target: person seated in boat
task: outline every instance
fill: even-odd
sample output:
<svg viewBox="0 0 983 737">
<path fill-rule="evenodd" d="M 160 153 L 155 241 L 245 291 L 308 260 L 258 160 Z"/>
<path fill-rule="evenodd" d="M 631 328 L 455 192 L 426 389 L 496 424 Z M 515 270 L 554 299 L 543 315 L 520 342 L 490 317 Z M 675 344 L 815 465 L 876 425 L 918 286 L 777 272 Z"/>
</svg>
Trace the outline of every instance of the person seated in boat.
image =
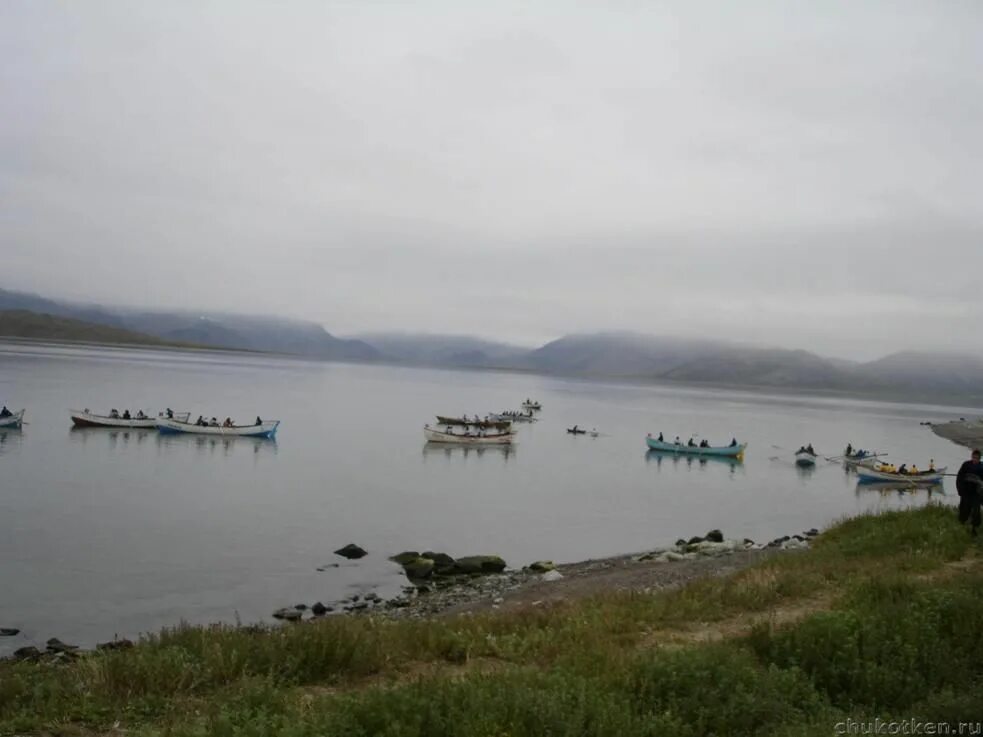
<svg viewBox="0 0 983 737">
<path fill-rule="evenodd" d="M 738 444 L 736 438 L 732 438 L 732 440 L 730 444 L 730 447 L 736 447 Z"/>
<path fill-rule="evenodd" d="M 663 432 L 660 432 L 658 437 L 658 441 L 660 442 L 664 442 Z"/>
<path fill-rule="evenodd" d="M 676 436 L 674 442 L 675 445 L 681 445 L 681 441 L 679 436 Z"/>
<path fill-rule="evenodd" d="M 225 421 L 222 423 L 222 427 L 227 428 L 233 427 L 233 424 L 231 418 L 227 417 Z"/>
<path fill-rule="evenodd" d="M 687 446 L 688 444 L 688 447 L 697 447 L 692 437 L 688 440 Z"/>
<path fill-rule="evenodd" d="M 137 419 L 147 419 L 147 418 L 145 414 L 142 410 L 139 410 L 136 416 Z"/>
<path fill-rule="evenodd" d="M 845 450 L 845 456 L 849 456 L 853 455 L 854 450 L 851 443 L 848 443 Z"/>
<path fill-rule="evenodd" d="M 119 419 L 119 413 L 117 409 L 113 408 L 110 412 L 110 418 L 117 419 Z"/>
<path fill-rule="evenodd" d="M 260 426 L 262 423 L 261 417 L 257 415 L 255 423 L 256 426 Z"/>
<path fill-rule="evenodd" d="M 908 473 L 907 465 L 903 463 L 897 470 L 897 473 L 901 475 L 907 475 Z"/>
<path fill-rule="evenodd" d="M 810 454 L 815 456 L 815 452 L 811 443 L 806 446 L 806 451 Z"/>
<path fill-rule="evenodd" d="M 5 418 L 11 416 L 12 416 L 12 412 L 4 405 L 0 411 L 0 418 Z"/>
<path fill-rule="evenodd" d="M 915 475 L 921 473 L 917 467 L 917 465 L 913 464 L 910 470 L 910 474 Z"/>
<path fill-rule="evenodd" d="M 928 470 L 931 472 L 931 471 L 935 471 L 935 464 L 934 459 L 930 459 Z"/>
<path fill-rule="evenodd" d="M 123 419 L 128 420 L 132 418 L 128 409 L 125 409 L 123 415 Z"/>
<path fill-rule="evenodd" d="M 216 417 L 212 417 L 209 422 L 208 425 L 211 427 L 219 427 L 219 424 Z"/>
</svg>

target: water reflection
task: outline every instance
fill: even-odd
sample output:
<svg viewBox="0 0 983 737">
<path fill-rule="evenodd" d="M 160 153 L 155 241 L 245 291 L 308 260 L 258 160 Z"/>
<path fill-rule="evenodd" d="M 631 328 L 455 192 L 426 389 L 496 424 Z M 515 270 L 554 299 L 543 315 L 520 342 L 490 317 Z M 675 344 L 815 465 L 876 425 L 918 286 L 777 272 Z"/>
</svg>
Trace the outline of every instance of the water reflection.
<svg viewBox="0 0 983 737">
<path fill-rule="evenodd" d="M 660 471 L 664 463 L 675 470 L 681 469 L 692 470 L 702 470 L 727 466 L 733 475 L 739 470 L 743 474 L 745 470 L 742 459 L 717 456 L 696 456 L 650 449 L 646 451 L 645 458 L 647 464 L 655 464 Z"/>
<path fill-rule="evenodd" d="M 0 431 L 0 454 L 8 453 L 14 451 L 19 448 L 23 435 L 21 428 L 5 428 Z"/>
<path fill-rule="evenodd" d="M 816 464 L 806 465 L 795 464 L 796 471 L 800 479 L 808 479 L 815 473 L 816 469 Z"/>
<path fill-rule="evenodd" d="M 857 497 L 863 496 L 863 492 L 878 492 L 882 496 L 888 496 L 896 494 L 900 496 L 910 496 L 925 491 L 928 499 L 946 496 L 943 484 L 923 485 L 895 481 L 891 481 L 856 483 L 855 493 Z"/>
<path fill-rule="evenodd" d="M 275 438 L 261 438 L 237 436 L 212 436 L 189 434 L 165 434 L 157 433 L 156 444 L 161 452 L 192 449 L 199 455 L 214 455 L 229 456 L 234 452 L 246 452 L 251 451 L 253 456 L 276 455 L 278 447 Z"/>
<path fill-rule="evenodd" d="M 151 435 L 157 435 L 156 429 L 142 428 L 123 428 L 73 427 L 69 431 L 69 437 L 72 442 L 84 445 L 91 443 L 107 444 L 111 448 L 123 447 L 131 445 L 139 445 L 145 443 Z"/>
<path fill-rule="evenodd" d="M 444 444 L 424 443 L 422 454 L 425 462 L 432 457 L 447 459 L 460 458 L 466 459 L 470 457 L 479 458 L 485 457 L 492 458 L 499 458 L 506 462 L 515 454 L 516 450 L 512 445 L 467 446 Z"/>
</svg>

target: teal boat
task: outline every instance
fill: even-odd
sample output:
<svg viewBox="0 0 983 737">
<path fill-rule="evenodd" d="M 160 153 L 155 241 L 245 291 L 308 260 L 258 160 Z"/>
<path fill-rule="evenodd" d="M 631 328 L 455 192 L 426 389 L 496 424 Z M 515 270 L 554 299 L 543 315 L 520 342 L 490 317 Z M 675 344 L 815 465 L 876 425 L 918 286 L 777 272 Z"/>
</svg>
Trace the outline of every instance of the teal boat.
<svg viewBox="0 0 983 737">
<path fill-rule="evenodd" d="M 735 445 L 716 447 L 701 447 L 662 441 L 648 435 L 646 439 L 649 449 L 670 453 L 704 456 L 742 458 L 747 443 L 740 443 Z"/>
</svg>

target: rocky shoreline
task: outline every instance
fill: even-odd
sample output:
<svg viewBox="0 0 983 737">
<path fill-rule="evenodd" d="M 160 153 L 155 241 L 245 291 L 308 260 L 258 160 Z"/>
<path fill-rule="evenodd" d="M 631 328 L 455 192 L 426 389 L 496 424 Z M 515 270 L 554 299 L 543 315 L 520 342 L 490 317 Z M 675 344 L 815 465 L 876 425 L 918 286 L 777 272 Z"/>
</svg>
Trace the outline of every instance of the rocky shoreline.
<svg viewBox="0 0 983 737">
<path fill-rule="evenodd" d="M 786 535 L 761 545 L 749 539 L 727 539 L 719 529 L 700 536 L 677 540 L 673 546 L 657 548 L 639 553 L 558 565 L 550 561 L 537 561 L 518 569 L 510 569 L 500 556 L 468 556 L 456 559 L 444 553 L 407 551 L 389 559 L 401 566 L 408 580 L 400 595 L 386 599 L 373 592 L 356 594 L 336 602 L 292 605 L 279 608 L 271 616 L 285 623 L 313 622 L 332 616 L 373 616 L 397 619 L 422 619 L 444 616 L 459 616 L 483 611 L 512 610 L 550 605 L 613 590 L 647 593 L 676 587 L 706 576 L 726 575 L 779 552 L 807 549 L 819 530 L 811 529 L 800 534 Z M 31 645 L 14 651 L 11 659 L 51 662 L 68 662 L 87 652 L 52 637 L 43 651 Z M 350 544 L 335 553 L 352 561 L 368 555 L 363 549 Z M 134 645 L 129 639 L 119 639 L 97 645 L 99 651 L 126 649 Z"/>
</svg>

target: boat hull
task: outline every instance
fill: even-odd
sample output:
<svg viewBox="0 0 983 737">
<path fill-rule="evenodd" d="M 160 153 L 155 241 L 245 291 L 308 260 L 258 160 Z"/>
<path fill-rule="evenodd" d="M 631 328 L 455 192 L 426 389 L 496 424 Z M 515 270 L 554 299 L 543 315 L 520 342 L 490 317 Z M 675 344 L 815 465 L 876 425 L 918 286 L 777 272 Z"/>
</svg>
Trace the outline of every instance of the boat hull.
<svg viewBox="0 0 983 737">
<path fill-rule="evenodd" d="M 235 437 L 274 438 L 280 422 L 276 421 L 265 422 L 259 425 L 224 427 L 202 426 L 187 422 L 158 418 L 156 425 L 157 429 L 163 434 L 188 434 L 225 437 Z"/>
<path fill-rule="evenodd" d="M 90 412 L 70 410 L 70 415 L 74 426 L 78 427 L 129 428 L 136 428 L 153 429 L 157 427 L 157 423 L 164 418 L 158 417 L 148 417 L 140 419 L 132 417 L 128 419 L 98 415 Z M 174 413 L 174 419 L 187 421 L 191 413 Z"/>
<path fill-rule="evenodd" d="M 795 461 L 797 465 L 805 467 L 810 466 L 815 466 L 816 462 L 817 456 L 804 451 L 800 451 L 795 454 Z"/>
<path fill-rule="evenodd" d="M 509 445 L 513 442 L 514 432 L 508 432 L 491 435 L 467 435 L 445 432 L 425 427 L 424 432 L 427 442 L 471 446 L 484 446 Z"/>
<path fill-rule="evenodd" d="M 893 482 L 905 485 L 935 485 L 942 482 L 946 468 L 944 467 L 932 471 L 915 474 L 905 474 L 889 473 L 859 466 L 857 472 L 859 483 L 865 484 L 870 483 Z"/>
<path fill-rule="evenodd" d="M 742 457 L 747 444 L 742 443 L 735 446 L 707 447 L 691 446 L 660 441 L 649 436 L 646 440 L 648 447 L 653 450 L 669 453 L 728 458 L 737 458 Z"/>
<path fill-rule="evenodd" d="M 0 418 L 0 428 L 19 428 L 22 426 L 23 418 L 27 410 L 23 409 L 14 413 L 7 417 Z"/>
</svg>

